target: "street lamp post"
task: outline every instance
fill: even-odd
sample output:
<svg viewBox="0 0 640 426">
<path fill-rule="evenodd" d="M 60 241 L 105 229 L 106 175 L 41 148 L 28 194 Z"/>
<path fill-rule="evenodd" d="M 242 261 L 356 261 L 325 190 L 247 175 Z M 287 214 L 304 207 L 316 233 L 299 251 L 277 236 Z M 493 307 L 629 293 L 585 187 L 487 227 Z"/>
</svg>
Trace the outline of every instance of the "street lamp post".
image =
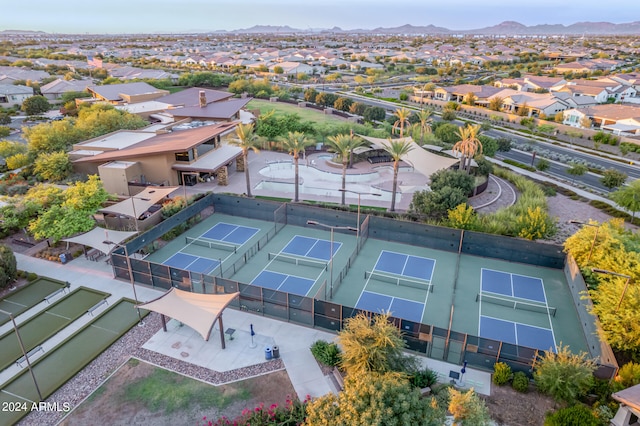
<svg viewBox="0 0 640 426">
<path fill-rule="evenodd" d="M 621 277 L 626 279 L 625 285 L 618 303 L 616 307 L 615 311 L 616 313 L 619 309 L 623 300 L 627 290 L 630 283 L 631 277 L 630 275 L 623 274 L 612 271 L 595 268 L 592 268 L 591 271 L 595 273 L 605 274 L 610 275 Z"/>
<path fill-rule="evenodd" d="M 356 232 L 357 252 L 359 252 L 360 240 L 360 230 L 361 226 L 360 219 L 361 195 L 371 195 L 381 197 L 381 193 L 361 192 L 351 190 L 347 190 L 341 188 L 337 190 L 341 192 L 348 193 L 357 194 L 358 199 L 357 210 L 357 227 Z"/>
<path fill-rule="evenodd" d="M 30 362 L 29 357 L 25 349 L 23 341 L 20 334 L 14 317 L 12 313 L 0 309 L 0 313 L 9 316 L 13 326 L 19 345 L 24 357 L 26 362 L 40 400 L 42 402 L 43 398 L 34 373 Z"/>
<path fill-rule="evenodd" d="M 590 223 L 578 221 L 576 220 L 570 220 L 569 223 L 595 227 L 596 229 L 595 233 L 590 249 L 587 261 L 587 265 L 590 261 L 593 251 L 598 235 L 599 229 L 600 229 L 600 225 L 595 225 Z"/>
<path fill-rule="evenodd" d="M 333 297 L 333 248 L 334 234 L 334 230 L 348 230 L 357 232 L 357 228 L 350 227 L 346 226 L 333 226 L 312 220 L 308 220 L 306 225 L 318 226 L 330 229 L 330 255 L 329 260 L 330 282 L 330 299 L 334 298 Z"/>
<path fill-rule="evenodd" d="M 120 244 L 109 240 L 105 240 L 102 244 L 112 245 L 123 248 L 125 254 L 127 265 L 128 274 L 129 276 L 133 291 L 134 299 L 136 305 L 136 309 L 137 313 L 139 319 L 138 326 L 144 326 L 144 322 L 141 315 L 139 307 L 138 308 L 139 302 L 135 286 L 135 282 L 132 269 L 131 262 L 129 256 L 128 250 L 126 244 Z"/>
</svg>

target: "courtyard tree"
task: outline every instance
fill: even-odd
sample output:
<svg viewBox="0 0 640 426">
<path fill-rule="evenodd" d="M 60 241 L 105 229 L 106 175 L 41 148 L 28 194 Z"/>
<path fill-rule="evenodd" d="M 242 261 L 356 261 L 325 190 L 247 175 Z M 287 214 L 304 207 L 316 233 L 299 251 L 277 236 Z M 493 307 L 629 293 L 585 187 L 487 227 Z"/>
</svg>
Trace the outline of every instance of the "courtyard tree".
<svg viewBox="0 0 640 426">
<path fill-rule="evenodd" d="M 638 179 L 610 194 L 611 199 L 621 206 L 632 212 L 632 223 L 635 218 L 635 213 L 640 211 L 640 179 Z"/>
<path fill-rule="evenodd" d="M 248 124 L 239 124 L 236 129 L 236 139 L 230 141 L 231 144 L 239 147 L 242 151 L 242 155 L 244 166 L 245 177 L 247 192 L 247 196 L 252 197 L 251 188 L 248 154 L 250 150 L 257 154 L 259 151 L 260 138 L 254 133 L 254 126 L 253 122 Z"/>
<path fill-rule="evenodd" d="M 573 184 L 575 183 L 575 179 L 577 176 L 581 176 L 585 174 L 588 170 L 587 166 L 581 163 L 573 162 L 568 162 L 569 168 L 566 170 L 569 175 L 573 176 L 572 183 Z"/>
<path fill-rule="evenodd" d="M 415 114 L 418 119 L 418 123 L 416 123 L 420 131 L 420 142 L 424 143 L 425 134 L 432 132 L 432 126 L 433 118 L 432 120 L 433 110 L 431 109 L 423 109 Z"/>
<path fill-rule="evenodd" d="M 438 403 L 434 397 L 426 398 L 421 398 L 420 389 L 412 388 L 407 378 L 403 374 L 391 372 L 385 373 L 369 373 L 350 375 L 345 379 L 344 388 L 337 396 L 331 393 L 316 399 L 308 403 L 306 412 L 307 416 L 305 424 L 317 426 L 352 425 L 410 425 L 439 426 L 445 423 L 445 410 Z"/>
<path fill-rule="evenodd" d="M 557 401 L 563 401 L 569 403 L 573 403 L 588 392 L 592 385 L 593 381 L 593 372 L 596 368 L 596 362 L 589 358 L 587 353 L 583 352 L 577 353 L 572 353 L 568 347 L 561 344 L 557 348 L 557 353 L 551 350 L 545 351 L 543 355 L 539 358 L 534 371 L 534 380 L 540 391 L 551 396 Z"/>
<path fill-rule="evenodd" d="M 294 164 L 294 202 L 299 202 L 299 162 L 300 152 L 304 153 L 306 148 L 314 144 L 313 140 L 307 138 L 304 133 L 298 132 L 289 132 L 287 136 L 281 139 L 284 148 L 288 153 L 292 155 Z"/>
<path fill-rule="evenodd" d="M 394 133 L 397 128 L 399 131 L 400 138 L 404 137 L 404 131 L 405 125 L 409 125 L 409 118 L 412 113 L 409 109 L 403 107 L 395 110 L 393 114 L 396 119 L 393 125 Z"/>
<path fill-rule="evenodd" d="M 396 195 L 398 180 L 399 164 L 402 158 L 410 152 L 413 148 L 411 139 L 393 140 L 389 138 L 386 143 L 384 149 L 391 157 L 393 161 L 393 176 L 392 195 L 390 211 L 395 211 Z"/>
<path fill-rule="evenodd" d="M 329 150 L 337 155 L 341 161 L 342 165 L 342 189 L 341 204 L 346 205 L 345 197 L 346 181 L 346 172 L 352 151 L 356 148 L 365 144 L 366 142 L 362 139 L 358 137 L 354 137 L 349 134 L 337 134 L 339 135 L 332 136 L 328 138 L 327 143 Z"/>
<path fill-rule="evenodd" d="M 17 264 L 15 256 L 12 250 L 8 246 L 4 245 L 0 245 L 0 290 L 10 285 L 16 279 L 17 275 Z"/>
<path fill-rule="evenodd" d="M 34 173 L 42 179 L 52 181 L 61 181 L 69 176 L 72 171 L 72 165 L 67 153 L 60 151 L 61 152 L 47 153 L 41 153 L 36 159 L 34 163 Z"/>
<path fill-rule="evenodd" d="M 51 107 L 48 101 L 45 97 L 40 95 L 36 95 L 28 98 L 23 101 L 21 108 L 27 115 L 37 115 L 42 114 L 48 111 Z"/>
<path fill-rule="evenodd" d="M 466 170 L 469 174 L 471 165 L 471 161 L 477 152 L 482 152 L 482 144 L 478 137 L 480 130 L 480 125 L 468 125 L 458 130 L 458 136 L 459 140 L 453 147 L 453 153 L 460 153 L 460 163 L 459 170 Z"/>
</svg>

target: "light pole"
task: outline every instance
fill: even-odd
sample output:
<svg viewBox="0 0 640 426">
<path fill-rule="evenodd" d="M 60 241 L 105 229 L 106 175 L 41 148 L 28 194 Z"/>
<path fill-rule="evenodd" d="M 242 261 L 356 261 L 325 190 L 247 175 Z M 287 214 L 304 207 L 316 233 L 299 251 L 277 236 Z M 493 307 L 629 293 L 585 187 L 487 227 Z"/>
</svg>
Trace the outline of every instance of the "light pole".
<svg viewBox="0 0 640 426">
<path fill-rule="evenodd" d="M 596 268 L 592 268 L 591 271 L 595 273 L 605 274 L 612 275 L 624 278 L 626 278 L 626 282 L 619 301 L 616 307 L 615 311 L 616 313 L 619 309 L 623 300 L 627 290 L 630 283 L 631 277 L 630 275 L 623 274 L 607 270 L 600 269 Z"/>
<path fill-rule="evenodd" d="M 112 245 L 123 248 L 125 254 L 127 265 L 128 274 L 129 276 L 133 291 L 134 299 L 136 305 L 136 309 L 137 313 L 139 319 L 138 326 L 144 326 L 144 324 L 140 311 L 138 307 L 139 303 L 135 286 L 135 282 L 132 269 L 131 262 L 129 256 L 128 250 L 126 244 L 120 244 L 109 240 L 105 240 L 102 244 Z"/>
<path fill-rule="evenodd" d="M 14 317 L 12 313 L 0 309 L 0 313 L 7 315 L 10 319 L 12 323 L 19 345 L 24 357 L 26 362 L 37 392 L 41 402 L 43 398 L 34 373 L 26 351 L 21 337 Z"/>
<path fill-rule="evenodd" d="M 138 218 L 136 211 L 135 204 L 135 199 L 137 199 L 143 201 L 149 201 L 151 200 L 147 198 L 131 196 L 130 198 L 132 202 L 133 213 L 135 226 L 136 233 L 139 233 Z"/>
<path fill-rule="evenodd" d="M 600 225 L 595 225 L 590 223 L 578 221 L 576 220 L 570 220 L 569 223 L 574 224 L 578 224 L 587 226 L 591 226 L 596 228 L 595 234 L 591 245 L 587 261 L 587 265 L 590 261 L 593 251 L 598 235 Z"/>
<path fill-rule="evenodd" d="M 308 220 L 306 225 L 318 226 L 330 229 L 330 256 L 329 260 L 330 280 L 330 299 L 334 298 L 333 297 L 333 248 L 334 234 L 334 230 L 348 230 L 357 232 L 357 228 L 350 227 L 346 226 L 333 226 L 312 220 Z"/>
<path fill-rule="evenodd" d="M 360 218 L 361 195 L 371 195 L 381 197 L 381 193 L 361 192 L 339 188 L 338 191 L 342 192 L 347 193 L 357 194 L 358 199 L 357 210 L 357 225 L 356 234 L 357 250 L 359 253 L 360 227 L 361 229 Z"/>
<path fill-rule="evenodd" d="M 181 172 L 182 181 L 183 189 L 183 193 L 185 201 L 185 208 L 188 204 L 187 199 L 186 187 L 185 176 L 196 176 L 198 179 L 200 175 L 199 172 Z"/>
</svg>

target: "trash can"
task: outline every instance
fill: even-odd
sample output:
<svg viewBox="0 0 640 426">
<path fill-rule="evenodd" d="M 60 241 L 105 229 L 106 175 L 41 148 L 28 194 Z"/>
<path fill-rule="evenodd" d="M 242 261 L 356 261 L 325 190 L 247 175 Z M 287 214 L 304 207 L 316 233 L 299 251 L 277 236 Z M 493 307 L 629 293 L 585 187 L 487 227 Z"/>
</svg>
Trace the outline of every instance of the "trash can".
<svg viewBox="0 0 640 426">
<path fill-rule="evenodd" d="M 59 255 L 59 258 L 62 264 L 66 264 L 68 261 L 67 254 L 65 253 L 63 253 Z"/>
<path fill-rule="evenodd" d="M 272 358 L 272 348 L 270 347 L 266 347 L 265 350 L 265 359 L 267 360 L 271 360 Z"/>
<path fill-rule="evenodd" d="M 272 349 L 272 355 L 274 359 L 278 359 L 280 355 L 279 352 L 279 347 L 274 345 Z"/>
</svg>

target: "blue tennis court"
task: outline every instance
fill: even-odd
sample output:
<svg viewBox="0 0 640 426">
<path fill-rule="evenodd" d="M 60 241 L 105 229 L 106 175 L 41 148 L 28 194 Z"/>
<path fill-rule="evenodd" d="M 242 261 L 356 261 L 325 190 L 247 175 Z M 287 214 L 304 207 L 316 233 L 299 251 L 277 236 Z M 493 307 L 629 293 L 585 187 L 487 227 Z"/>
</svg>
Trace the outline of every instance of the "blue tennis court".
<svg viewBox="0 0 640 426">
<path fill-rule="evenodd" d="M 425 304 L 409 300 L 367 291 L 366 290 L 361 293 L 355 307 L 359 309 L 377 313 L 387 312 L 391 312 L 392 316 L 419 323 L 423 321 L 422 320 Z"/>
<path fill-rule="evenodd" d="M 373 270 L 386 272 L 403 276 L 408 277 L 421 279 L 427 281 L 431 281 L 435 265 L 435 260 L 411 255 L 383 250 L 380 254 Z"/>
<path fill-rule="evenodd" d="M 543 282 L 540 278 L 531 277 L 483 268 L 481 271 L 481 287 L 482 291 L 516 298 L 529 300 L 542 303 L 546 303 L 547 301 L 544 289 Z"/>
<path fill-rule="evenodd" d="M 302 296 L 306 296 L 309 291 L 314 285 L 315 281 L 310 279 L 300 277 L 292 275 L 284 274 L 267 270 L 264 270 L 252 280 L 251 284 L 270 289 L 298 295 Z"/>
<path fill-rule="evenodd" d="M 178 252 L 163 262 L 163 264 L 173 267 L 198 273 L 205 274 L 210 273 L 216 269 L 220 263 L 220 260 L 211 259 L 180 252 Z"/>
<path fill-rule="evenodd" d="M 249 227 L 220 222 L 201 235 L 201 237 L 213 240 L 215 240 L 240 245 L 244 244 L 252 238 L 259 230 L 258 228 Z"/>
<path fill-rule="evenodd" d="M 482 315 L 480 315 L 479 332 L 480 337 L 504 342 L 516 345 L 528 347 L 545 351 L 551 348 L 555 353 L 556 345 L 554 335 L 551 329 L 533 326 L 516 322 L 504 320 Z"/>
<path fill-rule="evenodd" d="M 304 257 L 326 261 L 330 260 L 332 256 L 335 256 L 343 243 L 334 241 L 332 245 L 331 241 L 314 238 L 299 235 L 295 235 L 282 250 L 281 253 L 284 253 Z"/>
</svg>

